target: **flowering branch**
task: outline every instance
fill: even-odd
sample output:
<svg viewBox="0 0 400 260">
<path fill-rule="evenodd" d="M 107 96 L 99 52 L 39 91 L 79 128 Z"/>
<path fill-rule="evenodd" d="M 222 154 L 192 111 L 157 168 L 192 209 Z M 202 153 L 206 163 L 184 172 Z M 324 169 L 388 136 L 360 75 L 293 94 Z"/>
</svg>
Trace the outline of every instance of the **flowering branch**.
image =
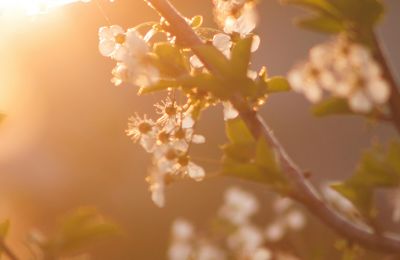
<svg viewBox="0 0 400 260">
<path fill-rule="evenodd" d="M 251 108 L 246 100 L 238 93 L 233 93 L 229 99 L 255 137 L 264 137 L 277 151 L 284 173 L 293 186 L 290 196 L 301 203 L 322 221 L 329 226 L 335 231 L 348 239 L 373 250 L 396 253 L 400 254 L 400 240 L 392 236 L 375 233 L 371 229 L 358 227 L 331 209 L 320 197 L 312 185 L 308 181 L 301 170 L 292 160 L 288 155 L 280 143 L 275 137 L 272 131 L 259 115 Z M 166 21 L 169 25 L 168 29 L 177 39 L 181 43 L 191 48 L 205 66 L 214 76 L 219 77 L 223 74 L 216 65 L 205 55 L 199 50 L 198 46 L 204 46 L 205 44 L 187 23 L 183 16 L 170 4 L 168 0 L 146 0 Z M 393 95 L 391 102 L 394 117 L 400 118 L 400 95 Z M 391 82 L 392 88 L 395 86 L 393 78 L 390 76 L 389 69 L 385 66 L 385 74 Z M 397 128 L 400 129 L 400 121 L 395 120 Z M 380 60 L 384 61 L 383 55 L 380 55 Z M 397 88 L 394 93 L 398 93 Z"/>
</svg>

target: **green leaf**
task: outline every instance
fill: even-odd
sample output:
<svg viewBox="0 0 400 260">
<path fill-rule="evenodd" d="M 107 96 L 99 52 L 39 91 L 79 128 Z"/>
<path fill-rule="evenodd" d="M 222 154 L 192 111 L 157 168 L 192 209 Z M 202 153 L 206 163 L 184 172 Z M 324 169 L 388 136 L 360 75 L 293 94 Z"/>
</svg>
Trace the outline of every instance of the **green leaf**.
<svg viewBox="0 0 400 260">
<path fill-rule="evenodd" d="M 393 141 L 390 145 L 388 150 L 387 159 L 387 163 L 391 166 L 393 170 L 399 177 L 400 179 L 400 142 L 396 141 Z"/>
<path fill-rule="evenodd" d="M 397 142 L 392 142 L 386 152 L 381 145 L 376 145 L 371 149 L 365 152 L 364 153 L 356 170 L 354 175 L 343 183 L 336 184 L 332 187 L 351 201 L 356 208 L 358 208 L 365 217 L 370 219 L 374 217 L 374 195 L 377 190 L 383 188 L 397 188 L 400 184 L 400 144 Z"/>
<path fill-rule="evenodd" d="M 6 237 L 9 231 L 10 227 L 10 220 L 7 220 L 1 223 L 0 224 L 0 238 L 3 239 Z"/>
<path fill-rule="evenodd" d="M 1 223 L 0 224 L 0 239 L 3 240 L 5 239 L 9 232 L 10 226 L 10 220 L 7 220 Z M 0 248 L 0 259 L 2 255 L 2 250 Z"/>
<path fill-rule="evenodd" d="M 195 53 L 196 54 L 200 54 L 203 58 L 202 62 L 208 64 L 212 65 L 219 73 L 223 73 L 222 74 L 217 76 L 221 77 L 221 79 L 231 74 L 229 64 L 230 66 L 228 59 L 217 49 L 212 45 L 201 45 L 197 46 L 193 46 L 192 48 Z"/>
<path fill-rule="evenodd" d="M 250 162 L 254 157 L 255 153 L 254 148 L 254 143 L 248 143 L 244 144 L 244 143 L 237 144 L 229 143 L 231 144 L 226 144 L 221 147 L 225 155 L 233 159 L 238 162 Z"/>
<path fill-rule="evenodd" d="M 337 98 L 333 97 L 325 100 L 317 104 L 313 107 L 312 111 L 315 116 L 321 117 L 333 115 L 344 114 L 353 114 L 352 110 L 350 108 L 346 99 Z"/>
<path fill-rule="evenodd" d="M 346 182 L 344 183 L 332 184 L 331 187 L 350 201 L 351 201 L 354 206 L 359 210 L 361 214 L 368 218 L 371 218 L 373 213 L 373 193 L 371 188 L 360 185 L 355 184 L 351 182 Z"/>
<path fill-rule="evenodd" d="M 232 50 L 231 60 L 233 76 L 236 78 L 247 78 L 248 67 L 249 67 L 251 55 L 251 48 L 253 40 L 253 36 L 242 39 L 241 39 L 237 42 Z"/>
<path fill-rule="evenodd" d="M 296 24 L 303 28 L 318 32 L 325 33 L 334 34 L 339 33 L 345 30 L 346 28 L 343 23 L 339 20 L 328 16 L 316 16 L 318 17 L 306 18 L 300 19 L 296 21 Z"/>
<path fill-rule="evenodd" d="M 236 119 L 227 120 L 226 123 L 226 133 L 228 138 L 231 143 L 236 144 L 244 144 L 255 143 L 255 139 L 246 125 L 243 120 L 239 118 L 234 118 Z"/>
<path fill-rule="evenodd" d="M 104 217 L 99 214 L 95 208 L 87 207 L 89 208 L 81 208 L 66 216 L 60 224 L 54 237 L 49 239 L 49 242 L 43 246 L 44 250 L 51 256 L 59 256 L 69 252 L 78 250 L 90 243 L 102 238 L 113 236 L 119 233 L 119 230 L 115 224 L 104 219 Z"/>
<path fill-rule="evenodd" d="M 195 29 L 201 27 L 201 26 L 203 23 L 203 16 L 199 15 L 197 15 L 193 17 L 192 18 L 190 22 L 190 26 Z"/>
<path fill-rule="evenodd" d="M 158 63 L 154 64 L 158 67 L 162 74 L 165 74 L 166 76 L 177 77 L 183 75 L 181 74 L 186 74 L 187 71 L 184 59 L 179 47 L 168 42 L 159 42 L 154 45 L 154 52 L 158 58 Z"/>
<path fill-rule="evenodd" d="M 372 28 L 376 23 L 380 21 L 384 13 L 384 8 L 382 2 L 378 0 L 330 0 L 330 3 L 341 13 L 342 18 L 356 24 L 360 28 Z"/>
<path fill-rule="evenodd" d="M 333 6 L 329 1 L 325 0 L 281 0 L 281 3 L 301 6 L 321 13 L 328 14 L 332 15 L 335 14 L 335 10 Z"/>
<path fill-rule="evenodd" d="M 267 85 L 267 93 L 271 93 L 286 92 L 291 90 L 291 88 L 288 81 L 287 82 L 286 78 L 280 76 L 277 76 L 269 78 L 265 81 Z"/>
<path fill-rule="evenodd" d="M 260 183 L 266 183 L 268 182 L 266 178 L 266 176 L 262 171 L 256 164 L 252 163 L 244 163 L 238 162 L 231 158 L 227 157 L 225 157 L 222 164 L 223 168 L 223 174 L 226 175 L 248 180 L 254 181 Z"/>
<path fill-rule="evenodd" d="M 152 93 L 167 90 L 177 88 L 180 86 L 178 82 L 175 80 L 159 80 L 157 83 L 149 86 L 143 87 L 141 87 L 138 93 L 140 95 Z"/>
</svg>

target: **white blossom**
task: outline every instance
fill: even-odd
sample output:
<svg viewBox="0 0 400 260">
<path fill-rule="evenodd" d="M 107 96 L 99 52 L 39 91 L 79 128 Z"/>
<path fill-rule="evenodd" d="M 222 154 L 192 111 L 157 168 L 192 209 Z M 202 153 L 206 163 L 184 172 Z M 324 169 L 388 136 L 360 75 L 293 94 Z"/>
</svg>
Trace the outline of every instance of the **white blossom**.
<svg viewBox="0 0 400 260">
<path fill-rule="evenodd" d="M 253 195 L 238 188 L 233 187 L 228 189 L 225 193 L 225 198 L 224 205 L 220 208 L 219 212 L 219 216 L 232 222 L 233 224 L 240 225 L 248 222 L 249 218 L 257 212 L 259 206 L 257 201 Z"/>
<path fill-rule="evenodd" d="M 390 88 L 388 83 L 383 77 L 381 69 L 379 65 L 374 59 L 369 49 L 357 43 L 351 42 L 341 35 L 336 41 L 323 44 L 314 47 L 310 50 L 309 61 L 297 66 L 288 74 L 288 78 L 294 90 L 304 94 L 311 102 L 315 103 L 322 100 L 324 92 L 328 93 L 333 96 L 347 99 L 349 106 L 354 112 L 363 113 L 368 113 L 376 107 L 383 105 L 388 101 L 390 94 Z"/>
</svg>

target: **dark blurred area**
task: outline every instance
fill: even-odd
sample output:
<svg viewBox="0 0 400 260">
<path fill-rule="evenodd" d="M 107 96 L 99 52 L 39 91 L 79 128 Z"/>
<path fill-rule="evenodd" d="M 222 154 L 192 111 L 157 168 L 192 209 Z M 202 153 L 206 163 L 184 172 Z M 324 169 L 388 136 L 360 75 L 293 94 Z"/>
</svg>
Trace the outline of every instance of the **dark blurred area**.
<svg viewBox="0 0 400 260">
<path fill-rule="evenodd" d="M 94 205 L 105 215 L 119 223 L 124 231 L 121 236 L 95 249 L 93 259 L 164 259 L 168 243 L 170 224 L 174 218 L 182 216 L 192 220 L 201 227 L 213 215 L 221 202 L 221 195 L 225 188 L 233 184 L 252 190 L 266 205 L 271 194 L 259 185 L 225 178 L 212 178 L 200 183 L 185 181 L 172 185 L 167 192 L 167 206 L 161 210 L 152 203 L 144 180 L 149 163 L 148 155 L 125 135 L 128 117 L 136 112 L 153 114 L 153 104 L 163 96 L 157 95 L 138 97 L 136 87 L 125 85 L 116 88 L 110 82 L 113 62 L 99 55 L 97 29 L 109 22 L 128 28 L 149 20 L 158 20 L 157 15 L 142 1 L 119 0 L 114 3 L 97 0 L 101 8 L 94 2 L 68 6 L 38 17 L 0 18 L 0 110 L 8 115 L 0 130 L 0 219 L 10 218 L 12 222 L 11 245 L 24 255 L 23 240 L 32 228 L 50 230 L 59 216 L 79 206 Z M 310 104 L 299 94 L 280 94 L 270 98 L 261 113 L 294 159 L 304 168 L 314 173 L 312 179 L 316 184 L 326 180 L 339 180 L 350 176 L 362 151 L 371 145 L 372 140 L 388 141 L 396 135 L 391 125 L 377 125 L 356 117 L 313 118 L 309 112 Z M 298 29 L 291 23 L 294 17 L 302 14 L 301 10 L 280 5 L 274 0 L 264 0 L 260 6 L 261 21 L 258 31 L 262 39 L 262 45 L 254 60 L 255 69 L 266 64 L 271 75 L 283 75 L 297 62 L 305 58 L 310 47 L 328 38 Z M 211 111 L 203 115 L 199 129 L 207 138 L 207 143 L 196 150 L 197 156 L 207 161 L 205 165 L 211 173 L 218 170 L 219 146 L 225 142 L 221 110 L 213 107 Z M 400 71 L 399 1 L 387 0 L 387 15 L 378 32 L 386 46 L 394 71 Z M 193 1 L 173 0 L 174 4 L 188 17 L 198 14 L 204 15 L 207 24 L 212 24 L 211 1 Z M 269 212 L 263 210 L 260 220 L 268 218 Z"/>
</svg>

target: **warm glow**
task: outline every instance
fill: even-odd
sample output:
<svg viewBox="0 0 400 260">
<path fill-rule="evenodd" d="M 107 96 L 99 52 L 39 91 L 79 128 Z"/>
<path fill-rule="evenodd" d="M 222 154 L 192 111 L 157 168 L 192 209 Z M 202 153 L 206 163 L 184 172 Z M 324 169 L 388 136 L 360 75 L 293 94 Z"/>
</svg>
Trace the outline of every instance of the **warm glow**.
<svg viewBox="0 0 400 260">
<path fill-rule="evenodd" d="M 35 15 L 46 12 L 51 9 L 64 5 L 76 2 L 89 2 L 86 0 L 0 0 L 0 12 L 3 13 L 14 12 L 12 13 L 18 12 L 22 12 L 28 15 Z"/>
</svg>

